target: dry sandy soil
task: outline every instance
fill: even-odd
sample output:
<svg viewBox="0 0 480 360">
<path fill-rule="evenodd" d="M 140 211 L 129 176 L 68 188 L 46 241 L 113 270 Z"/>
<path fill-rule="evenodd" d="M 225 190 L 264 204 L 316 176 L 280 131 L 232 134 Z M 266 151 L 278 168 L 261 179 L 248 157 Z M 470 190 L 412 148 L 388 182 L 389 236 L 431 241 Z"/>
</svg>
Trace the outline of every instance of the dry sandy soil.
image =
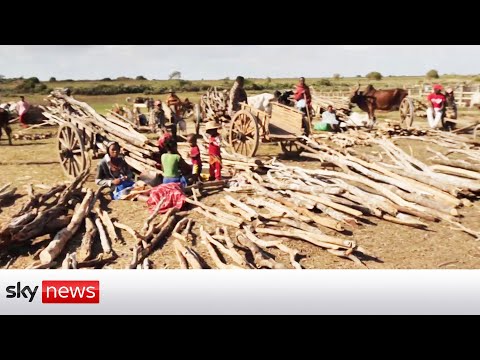
<svg viewBox="0 0 480 360">
<path fill-rule="evenodd" d="M 445 268 L 480 269 L 480 243 L 465 233 L 451 229 L 448 224 L 431 224 L 429 231 L 415 229 L 371 218 L 369 223 L 340 236 L 354 239 L 362 246 L 378 256 L 382 261 L 363 259 L 370 269 L 430 269 Z M 0 204 L 0 225 L 17 212 L 25 200 L 25 184 L 45 184 L 50 186 L 66 180 L 58 162 L 56 147 L 56 135 L 52 139 L 32 141 L 16 141 L 13 147 L 8 147 L 4 137 L 0 143 L 0 184 L 12 182 L 18 189 L 18 196 L 12 201 Z M 300 262 L 305 269 L 350 269 L 359 268 L 353 262 L 332 255 L 323 250 L 308 243 L 297 240 L 286 240 L 286 244 L 306 255 Z M 139 230 L 149 214 L 145 203 L 137 202 L 118 201 L 102 203 L 102 207 L 107 210 L 112 218 Z M 4 266 L 11 258 L 10 268 L 24 268 L 33 262 L 33 254 L 48 243 L 46 237 L 44 241 L 32 246 L 10 249 L 8 253 L 0 254 L 0 267 Z M 172 239 L 166 239 L 149 258 L 153 263 L 153 268 L 179 268 L 173 250 Z M 121 232 L 123 244 L 113 243 L 113 248 L 119 257 L 109 268 L 125 268 L 130 262 L 132 251 L 133 238 L 125 232 Z M 460 209 L 463 216 L 462 223 L 476 230 L 480 229 L 480 202 L 477 201 L 473 207 Z M 398 144 L 408 151 L 412 148 L 417 157 L 428 163 L 427 158 L 432 155 L 427 153 L 425 144 L 419 141 L 409 141 L 403 140 Z M 214 230 L 212 224 L 200 215 L 195 213 L 189 215 L 197 221 L 193 231 L 198 233 L 198 226 L 203 225 L 209 230 Z M 194 240 L 193 246 L 209 265 L 213 267 L 211 260 L 204 247 Z M 279 148 L 271 145 L 261 147 L 260 155 L 279 156 Z M 311 168 L 317 166 L 315 162 L 303 158 L 296 161 L 283 160 L 290 164 L 295 164 Z M 67 246 L 60 258 L 64 259 L 65 253 L 74 251 L 81 243 L 78 235 Z M 210 205 L 217 204 L 221 194 L 207 196 L 203 201 Z M 97 161 L 95 161 L 87 185 L 95 189 L 94 176 Z M 272 251 L 277 260 L 289 264 L 287 257 Z M 46 128 L 36 132 L 56 132 L 57 128 Z M 97 243 L 94 251 L 95 255 L 101 251 L 100 247 Z M 371 151 L 368 147 L 361 151 Z M 15 127 L 14 132 L 19 130 Z"/>
</svg>

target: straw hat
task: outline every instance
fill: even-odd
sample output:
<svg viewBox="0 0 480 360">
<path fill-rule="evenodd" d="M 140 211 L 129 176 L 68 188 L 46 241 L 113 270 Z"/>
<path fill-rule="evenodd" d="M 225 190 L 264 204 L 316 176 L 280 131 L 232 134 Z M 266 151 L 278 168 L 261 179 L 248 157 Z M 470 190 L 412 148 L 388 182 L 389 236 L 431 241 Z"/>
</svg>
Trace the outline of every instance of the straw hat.
<svg viewBox="0 0 480 360">
<path fill-rule="evenodd" d="M 447 87 L 446 90 L 447 93 L 452 93 L 453 91 L 454 90 L 450 87 Z"/>
<path fill-rule="evenodd" d="M 206 125 L 206 131 L 213 129 L 217 129 L 221 128 L 221 125 L 216 123 L 216 121 L 209 121 Z"/>
</svg>

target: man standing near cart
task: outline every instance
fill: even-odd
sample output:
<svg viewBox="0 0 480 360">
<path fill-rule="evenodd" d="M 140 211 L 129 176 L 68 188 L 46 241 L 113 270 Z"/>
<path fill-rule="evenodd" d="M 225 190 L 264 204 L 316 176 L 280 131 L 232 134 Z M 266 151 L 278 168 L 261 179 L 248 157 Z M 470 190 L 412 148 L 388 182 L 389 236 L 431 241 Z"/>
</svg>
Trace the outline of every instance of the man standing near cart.
<svg viewBox="0 0 480 360">
<path fill-rule="evenodd" d="M 445 112 L 446 104 L 446 99 L 445 95 L 441 93 L 442 88 L 443 89 L 442 85 L 437 84 L 433 86 L 433 93 L 427 96 L 428 104 L 427 113 L 427 117 L 430 128 L 434 129 L 438 128 L 443 116 Z"/>
<path fill-rule="evenodd" d="M 241 102 L 247 103 L 247 95 L 244 86 L 245 79 L 241 76 L 238 76 L 235 82 L 230 91 L 228 108 L 228 112 L 231 117 L 233 117 L 235 113 L 241 109 Z"/>
</svg>

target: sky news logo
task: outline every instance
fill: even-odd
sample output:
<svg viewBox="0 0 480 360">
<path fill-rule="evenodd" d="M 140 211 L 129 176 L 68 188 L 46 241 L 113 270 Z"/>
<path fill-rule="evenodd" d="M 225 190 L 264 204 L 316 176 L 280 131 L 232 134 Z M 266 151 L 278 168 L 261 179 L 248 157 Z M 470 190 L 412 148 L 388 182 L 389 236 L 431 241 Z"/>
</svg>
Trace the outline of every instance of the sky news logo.
<svg viewBox="0 0 480 360">
<path fill-rule="evenodd" d="M 42 303 L 59 304 L 98 304 L 100 300 L 100 290 L 99 281 L 55 281 L 42 281 L 42 288 L 41 293 L 42 299 Z M 6 299 L 16 299 L 25 300 L 29 302 L 33 302 L 38 292 L 39 286 L 23 286 L 20 281 L 13 285 L 6 286 Z"/>
</svg>

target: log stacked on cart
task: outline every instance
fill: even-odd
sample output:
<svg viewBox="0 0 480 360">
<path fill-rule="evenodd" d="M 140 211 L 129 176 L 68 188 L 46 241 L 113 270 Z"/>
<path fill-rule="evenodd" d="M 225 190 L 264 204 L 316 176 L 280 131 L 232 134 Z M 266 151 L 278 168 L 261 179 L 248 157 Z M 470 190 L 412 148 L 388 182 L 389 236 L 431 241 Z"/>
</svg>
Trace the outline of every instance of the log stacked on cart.
<svg viewBox="0 0 480 360">
<path fill-rule="evenodd" d="M 138 172 L 159 172 L 155 166 L 158 149 L 153 142 L 144 135 L 137 132 L 130 123 L 119 120 L 111 115 L 101 116 L 88 104 L 67 96 L 60 91 L 53 91 L 47 99 L 49 103 L 44 114 L 49 119 L 56 122 L 61 126 L 59 134 L 59 151 L 72 148 L 75 155 L 84 156 L 86 151 L 91 150 L 95 152 L 99 149 L 105 152 L 108 141 L 117 141 L 124 151 L 127 163 Z M 78 169 L 74 170 L 71 175 L 77 176 L 82 170 L 77 164 Z M 65 137 L 61 131 L 67 127 Z"/>
<path fill-rule="evenodd" d="M 200 100 L 200 106 L 202 113 L 203 119 L 212 118 L 216 120 L 225 121 L 228 119 L 227 116 L 229 96 L 228 92 L 226 90 L 220 91 L 215 87 L 210 89 L 204 94 L 202 96 Z"/>
<path fill-rule="evenodd" d="M 343 121 L 347 121 L 351 113 L 352 106 L 348 97 L 328 97 L 319 95 L 313 88 L 311 92 L 312 96 L 312 103 L 316 111 L 317 115 L 327 110 L 328 106 L 333 106 L 337 118 Z"/>
</svg>

